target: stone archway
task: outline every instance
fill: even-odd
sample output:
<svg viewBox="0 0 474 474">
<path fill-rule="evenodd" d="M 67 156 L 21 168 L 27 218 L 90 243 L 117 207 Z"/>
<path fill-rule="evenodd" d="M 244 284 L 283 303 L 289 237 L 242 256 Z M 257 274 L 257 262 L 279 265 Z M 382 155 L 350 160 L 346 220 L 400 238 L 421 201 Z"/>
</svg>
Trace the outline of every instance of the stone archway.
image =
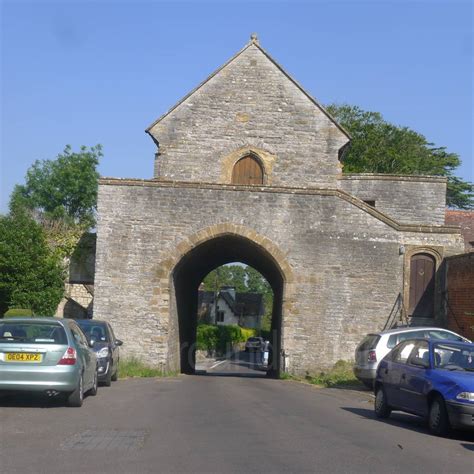
<svg viewBox="0 0 474 474">
<path fill-rule="evenodd" d="M 285 316 L 292 305 L 293 281 L 293 273 L 282 252 L 268 239 L 245 227 L 231 224 L 220 224 L 203 230 L 179 244 L 174 254 L 161 262 L 156 296 L 158 305 L 169 314 L 168 329 L 168 366 L 170 370 L 179 370 L 184 373 L 194 373 L 194 347 L 197 319 L 197 295 L 198 287 L 205 275 L 217 267 L 230 262 L 239 261 L 252 266 L 262 274 L 270 284 L 274 293 L 272 327 L 274 354 L 279 355 L 284 345 L 284 337 Z M 280 369 L 279 357 L 274 356 L 273 373 L 277 375 Z"/>
</svg>

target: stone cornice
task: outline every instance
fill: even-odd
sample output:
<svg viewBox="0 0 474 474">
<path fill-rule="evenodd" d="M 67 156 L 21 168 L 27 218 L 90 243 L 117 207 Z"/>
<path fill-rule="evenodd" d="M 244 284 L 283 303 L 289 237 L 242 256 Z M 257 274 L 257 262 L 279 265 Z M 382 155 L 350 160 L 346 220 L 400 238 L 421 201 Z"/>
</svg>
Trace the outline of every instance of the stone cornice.
<svg viewBox="0 0 474 474">
<path fill-rule="evenodd" d="M 448 178 L 442 176 L 424 175 L 394 175 L 388 174 L 366 173 L 349 173 L 347 174 L 342 174 L 339 179 L 346 180 L 370 180 L 393 181 L 400 181 L 423 182 L 429 182 L 446 183 Z"/>
<path fill-rule="evenodd" d="M 166 188 L 197 189 L 208 189 L 235 192 L 249 192 L 282 194 L 335 196 L 363 210 L 397 231 L 406 232 L 437 233 L 453 233 L 460 234 L 460 228 L 457 226 L 443 226 L 408 224 L 401 224 L 388 216 L 357 198 L 342 190 L 333 188 L 282 187 L 272 186 L 254 186 L 197 182 L 153 180 L 122 178 L 104 178 L 99 179 L 99 184 L 103 186 L 153 187 Z"/>
</svg>

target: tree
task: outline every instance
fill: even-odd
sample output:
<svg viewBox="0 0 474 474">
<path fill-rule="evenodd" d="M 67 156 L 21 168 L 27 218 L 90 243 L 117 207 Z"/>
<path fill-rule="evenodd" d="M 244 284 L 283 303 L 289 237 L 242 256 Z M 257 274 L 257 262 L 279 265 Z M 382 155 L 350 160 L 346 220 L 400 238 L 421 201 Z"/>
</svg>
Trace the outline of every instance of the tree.
<svg viewBox="0 0 474 474">
<path fill-rule="evenodd" d="M 60 258 L 50 250 L 42 227 L 37 223 L 25 212 L 18 211 L 8 216 L 0 216 L 0 316 L 10 307 L 29 308 L 37 315 L 53 315 L 62 297 L 64 285 L 63 278 L 63 271 Z"/>
<path fill-rule="evenodd" d="M 246 284 L 246 272 L 244 267 L 240 265 L 224 265 L 210 272 L 203 280 L 204 288 L 207 291 L 218 291 L 223 286 L 234 286 L 237 292 L 247 292 L 248 290 Z"/>
<path fill-rule="evenodd" d="M 69 144 L 55 160 L 37 160 L 27 172 L 25 185 L 16 185 L 13 191 L 10 202 L 10 210 L 29 209 L 38 221 L 47 220 L 62 221 L 69 225 L 79 225 L 83 227 L 94 226 L 97 199 L 98 179 L 99 175 L 96 169 L 103 151 L 100 145 L 89 148 L 82 146 L 79 152 L 73 152 Z"/>
<path fill-rule="evenodd" d="M 447 152 L 445 147 L 436 147 L 423 136 L 407 127 L 399 126 L 387 122 L 380 113 L 376 112 L 365 111 L 356 106 L 331 104 L 326 108 L 352 136 L 351 145 L 344 159 L 344 172 L 357 173 L 418 174 L 445 176 L 448 180 L 447 191 L 447 206 L 466 209 L 474 208 L 474 185 L 453 175 L 454 170 L 461 164 L 459 156 L 455 153 Z"/>
</svg>

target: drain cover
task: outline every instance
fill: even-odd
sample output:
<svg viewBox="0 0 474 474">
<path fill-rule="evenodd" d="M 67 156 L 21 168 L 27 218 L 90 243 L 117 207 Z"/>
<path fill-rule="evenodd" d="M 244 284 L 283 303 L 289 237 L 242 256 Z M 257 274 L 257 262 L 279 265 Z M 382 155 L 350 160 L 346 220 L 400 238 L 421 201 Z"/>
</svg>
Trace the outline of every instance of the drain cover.
<svg viewBox="0 0 474 474">
<path fill-rule="evenodd" d="M 89 430 L 75 435 L 62 445 L 63 449 L 92 450 L 137 450 L 143 447 L 145 438 L 145 431 L 120 431 L 116 430 L 104 431 L 96 431 Z"/>
</svg>

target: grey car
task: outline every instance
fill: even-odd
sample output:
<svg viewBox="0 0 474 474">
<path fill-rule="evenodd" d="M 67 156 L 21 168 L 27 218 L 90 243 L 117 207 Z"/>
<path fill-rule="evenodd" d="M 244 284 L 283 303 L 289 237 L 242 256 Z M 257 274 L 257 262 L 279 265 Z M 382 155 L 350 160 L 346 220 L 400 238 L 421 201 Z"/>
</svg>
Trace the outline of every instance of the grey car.
<svg viewBox="0 0 474 474">
<path fill-rule="evenodd" d="M 75 321 L 66 319 L 46 318 L 13 318 L 0 320 L 0 392 L 16 391 L 31 392 L 43 392 L 51 396 L 65 394 L 68 406 L 78 407 L 82 406 L 84 394 L 96 395 L 98 382 L 97 365 L 97 359 L 90 343 Z"/>
<path fill-rule="evenodd" d="M 459 334 L 446 329 L 437 327 L 400 327 L 376 333 L 367 334 L 357 347 L 355 351 L 355 362 L 353 367 L 353 371 L 356 377 L 369 388 L 372 388 L 375 380 L 377 368 L 381 360 L 399 343 L 407 339 L 418 338 L 446 340 L 466 342 L 471 342 Z"/>
</svg>

